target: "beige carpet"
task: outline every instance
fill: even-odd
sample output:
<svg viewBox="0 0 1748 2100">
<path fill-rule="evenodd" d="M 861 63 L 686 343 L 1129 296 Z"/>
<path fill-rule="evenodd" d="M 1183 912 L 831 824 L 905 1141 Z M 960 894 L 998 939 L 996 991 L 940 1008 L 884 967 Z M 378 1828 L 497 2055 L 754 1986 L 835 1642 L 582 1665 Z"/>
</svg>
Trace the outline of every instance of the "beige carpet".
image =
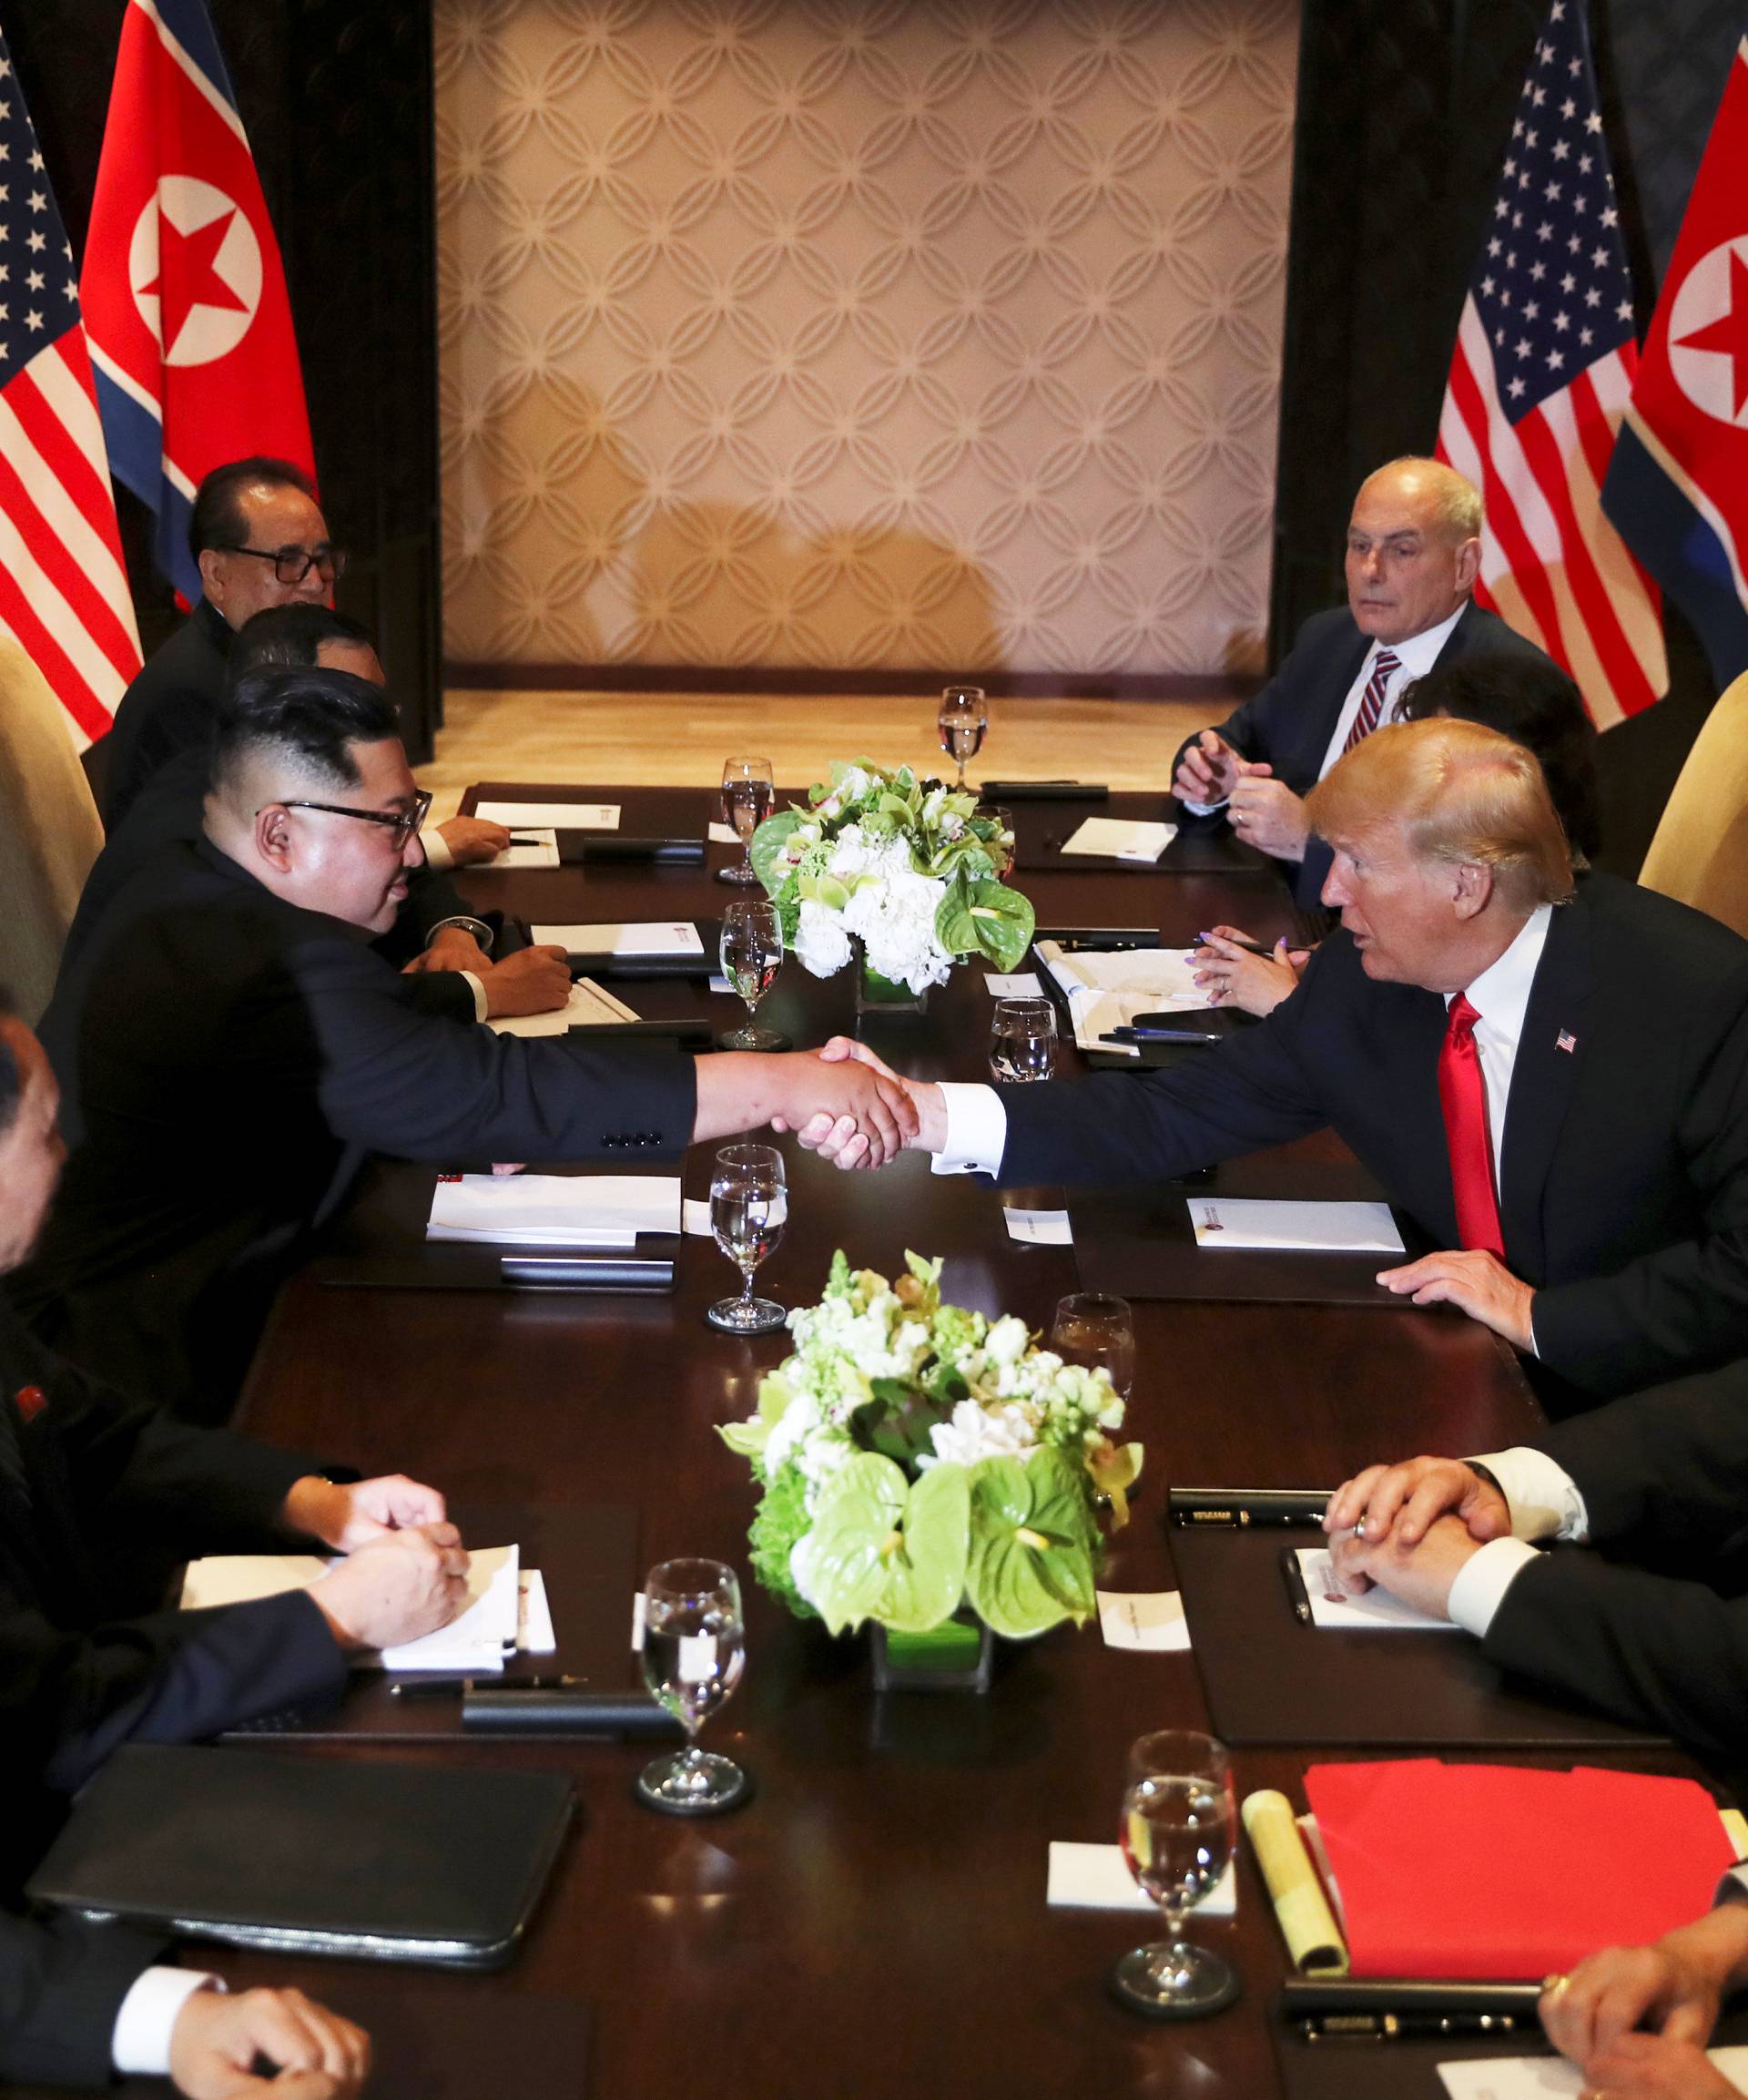
<svg viewBox="0 0 1748 2100">
<path fill-rule="evenodd" d="M 749 753 L 772 758 L 779 780 L 801 783 L 824 777 L 831 759 L 865 757 L 883 764 L 943 768 L 933 723 L 938 697 L 696 695 L 455 689 L 446 695 L 446 720 L 433 760 L 419 776 L 436 796 L 435 817 L 451 815 L 465 786 L 485 779 L 575 784 L 715 785 L 727 756 Z M 1035 697 L 991 701 L 990 734 L 971 779 L 1075 777 L 1130 790 L 1166 788 L 1173 755 L 1186 734 L 1230 711 L 1230 698 L 1211 696 L 1208 701 L 1092 700 Z"/>
</svg>

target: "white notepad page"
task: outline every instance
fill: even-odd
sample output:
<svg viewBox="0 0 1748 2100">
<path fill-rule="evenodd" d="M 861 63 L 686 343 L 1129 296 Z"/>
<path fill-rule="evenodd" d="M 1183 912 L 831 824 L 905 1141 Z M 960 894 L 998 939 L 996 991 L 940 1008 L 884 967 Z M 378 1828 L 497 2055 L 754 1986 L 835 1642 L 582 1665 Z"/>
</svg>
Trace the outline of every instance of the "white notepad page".
<svg viewBox="0 0 1748 2100">
<path fill-rule="evenodd" d="M 535 925 L 530 931 L 536 945 L 557 945 L 571 953 L 641 957 L 704 954 L 704 946 L 696 923 L 617 923 Z"/>
<path fill-rule="evenodd" d="M 517 832 L 541 829 L 595 830 L 617 830 L 620 820 L 620 806 L 577 802 L 538 802 L 483 801 L 476 805 L 473 814 L 482 821 L 498 823 Z"/>
<path fill-rule="evenodd" d="M 456 1180 L 439 1180 L 435 1187 L 425 1238 L 434 1240 L 478 1241 L 563 1248 L 631 1249 L 639 1232 L 678 1234 L 681 1225 L 681 1181 L 679 1177 L 464 1175 Z"/>
<path fill-rule="evenodd" d="M 1400 1257 L 1406 1250 L 1387 1203 L 1378 1202 L 1308 1201 L 1198 1197 L 1186 1200 L 1197 1246 L 1214 1249 L 1372 1252 Z"/>
</svg>

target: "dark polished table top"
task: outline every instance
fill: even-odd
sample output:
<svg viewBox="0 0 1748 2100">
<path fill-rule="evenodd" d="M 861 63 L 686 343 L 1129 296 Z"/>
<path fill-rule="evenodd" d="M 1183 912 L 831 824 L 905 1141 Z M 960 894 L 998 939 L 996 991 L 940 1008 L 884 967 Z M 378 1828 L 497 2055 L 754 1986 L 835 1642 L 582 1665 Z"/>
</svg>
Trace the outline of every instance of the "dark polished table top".
<svg viewBox="0 0 1748 2100">
<path fill-rule="evenodd" d="M 500 1977 L 409 1980 L 429 2022 L 486 2030 L 560 2001 L 588 2007 L 588 2091 L 613 2100 L 757 2100 L 928 2093 L 1255 2099 L 1285 2092 L 1270 2023 L 1285 1956 L 1252 1860 L 1241 1844 L 1237 1918 L 1192 1928 L 1234 1955 L 1246 1981 L 1241 2003 L 1215 2020 L 1178 2029 L 1136 2022 L 1106 1999 L 1103 1973 L 1148 1921 L 1045 1907 L 1050 1840 L 1113 1840 L 1125 1747 L 1148 1727 L 1206 1724 L 1194 1657 L 1113 1652 L 1092 1627 L 1004 1650 L 991 1697 L 873 1697 L 864 1647 L 795 1621 L 747 1581 L 748 1667 L 743 1688 L 706 1736 L 746 1762 L 758 1792 L 741 1813 L 691 1826 L 654 1818 L 631 1799 L 638 1747 L 458 1743 L 417 1753 L 570 1770 L 582 1798 L 580 1826 L 521 1957 Z M 709 1241 L 689 1239 L 674 1295 L 649 1299 L 326 1288 L 306 1274 L 285 1290 L 245 1397 L 244 1425 L 366 1469 L 408 1468 L 463 1503 L 623 1505 L 636 1512 L 638 1567 L 682 1551 L 745 1563 L 753 1487 L 715 1428 L 748 1412 L 788 1339 L 731 1340 L 701 1319 L 733 1274 Z M 1136 1305 L 1139 1361 L 1128 1432 L 1146 1443 L 1146 1471 L 1131 1526 L 1113 1542 L 1102 1585 L 1141 1592 L 1176 1586 L 1163 1508 L 1168 1482 L 1324 1485 L 1381 1454 L 1488 1449 L 1524 1438 L 1539 1418 L 1510 1351 L 1455 1313 L 1180 1301 Z M 1002 1228 L 998 1193 L 981 1179 L 935 1177 L 916 1156 L 879 1175 L 840 1175 L 786 1140 L 791 1188 L 788 1237 L 759 1275 L 759 1288 L 792 1305 L 817 1298 L 833 1247 L 890 1274 L 908 1248 L 945 1256 L 948 1297 L 1043 1326 L 1077 1278 L 1072 1249 L 1014 1245 Z M 1296 923 L 1272 869 L 1218 837 L 1157 871 L 1018 874 L 1044 923 L 1151 924 L 1176 943 L 1219 918 L 1270 938 Z M 471 898 L 542 922 L 716 915 L 734 892 L 712 878 L 731 850 L 713 846 L 706 869 L 605 867 L 462 875 Z M 982 1077 L 989 998 L 975 965 L 936 992 L 924 1020 L 879 1022 L 871 1039 L 897 1065 L 920 1074 Z M 1434 2095 L 1442 2045 L 1361 2052 L 1332 2070 L 1296 2055 L 1292 2091 Z M 482 789 L 479 793 L 617 800 L 627 833 L 701 833 L 712 797 L 586 785 Z M 769 1012 L 805 1045 L 851 1022 L 849 975 L 817 984 L 789 961 Z M 340 2006 L 375 1980 L 338 1964 L 219 1956 L 236 1981 L 288 1977 Z M 735 1018 L 739 1004 L 687 982 L 621 983 L 639 1013 Z M 1239 1790 L 1276 1784 L 1296 1796 L 1310 1750 L 1239 1752 Z M 1020 804 L 1022 861 L 1088 811 Z M 371 2090 L 392 2095 L 464 2089 L 390 2059 Z M 710 1147 L 686 1159 L 687 1195 L 706 1192 Z M 1107 813 L 1157 816 L 1162 798 L 1119 797 Z M 1347 1157 L 1328 1136 L 1293 1149 L 1311 1161 Z M 582 2092 L 566 2068 L 521 2090 Z"/>
</svg>

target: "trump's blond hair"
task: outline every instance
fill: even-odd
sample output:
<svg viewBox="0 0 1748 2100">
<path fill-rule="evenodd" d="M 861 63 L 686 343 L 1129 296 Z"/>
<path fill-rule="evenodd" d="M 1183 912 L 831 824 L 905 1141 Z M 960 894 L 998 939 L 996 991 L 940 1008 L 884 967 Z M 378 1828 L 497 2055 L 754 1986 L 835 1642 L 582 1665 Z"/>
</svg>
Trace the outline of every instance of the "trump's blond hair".
<svg viewBox="0 0 1748 2100">
<path fill-rule="evenodd" d="M 1337 849 L 1364 841 L 1387 823 L 1400 825 L 1411 853 L 1418 861 L 1487 868 L 1502 899 L 1519 910 L 1569 900 L 1574 891 L 1570 851 L 1538 760 L 1530 751 L 1497 731 L 1464 719 L 1437 719 L 1392 725 L 1376 731 L 1341 759 L 1307 798 L 1306 813 L 1313 831 Z"/>
</svg>

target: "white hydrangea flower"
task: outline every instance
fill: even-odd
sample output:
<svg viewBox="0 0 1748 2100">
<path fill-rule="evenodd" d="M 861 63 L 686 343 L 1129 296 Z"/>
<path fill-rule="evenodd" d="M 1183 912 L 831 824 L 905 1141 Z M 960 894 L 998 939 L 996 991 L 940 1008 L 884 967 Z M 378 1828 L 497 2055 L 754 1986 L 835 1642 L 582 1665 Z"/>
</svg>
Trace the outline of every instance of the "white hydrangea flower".
<svg viewBox="0 0 1748 2100">
<path fill-rule="evenodd" d="M 1006 1315 L 995 1321 L 986 1336 L 984 1346 L 987 1356 L 997 1365 L 1017 1364 L 1024 1353 L 1029 1341 L 1029 1331 L 1024 1322 L 1014 1315 Z"/>
<path fill-rule="evenodd" d="M 949 1421 L 936 1425 L 930 1435 L 936 1460 L 970 1465 L 987 1456 L 1004 1454 L 1027 1457 L 1037 1445 L 1035 1426 L 1018 1408 L 986 1409 L 969 1398 L 957 1403 Z"/>
<path fill-rule="evenodd" d="M 815 977 L 825 978 L 836 974 L 851 959 L 851 944 L 842 921 L 824 905 L 811 899 L 801 901 L 793 950 L 806 970 Z"/>
</svg>

